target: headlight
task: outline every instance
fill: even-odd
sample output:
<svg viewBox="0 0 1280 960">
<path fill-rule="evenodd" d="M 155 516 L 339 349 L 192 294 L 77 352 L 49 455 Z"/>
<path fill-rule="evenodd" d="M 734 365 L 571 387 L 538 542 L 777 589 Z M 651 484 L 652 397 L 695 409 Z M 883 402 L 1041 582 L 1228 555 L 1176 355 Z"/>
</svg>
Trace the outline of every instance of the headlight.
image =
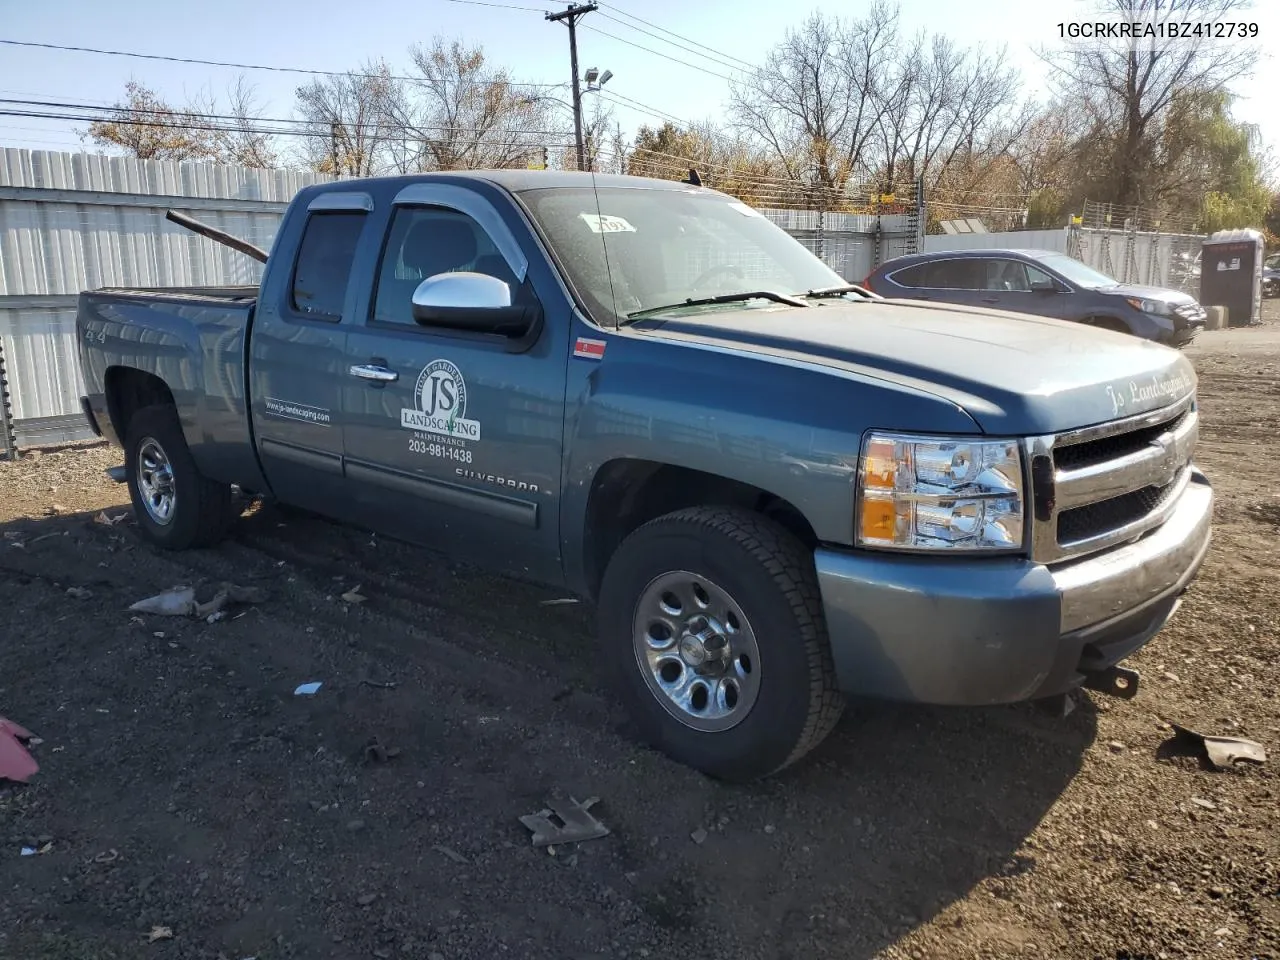
<svg viewBox="0 0 1280 960">
<path fill-rule="evenodd" d="M 1173 313 L 1173 306 L 1167 302 L 1135 298 L 1126 298 L 1126 301 L 1134 308 L 1146 313 L 1163 316 L 1171 316 Z"/>
<path fill-rule="evenodd" d="M 925 437 L 872 432 L 865 438 L 861 455 L 855 542 L 864 547 L 962 551 L 1019 549 L 1023 541 L 1024 505 L 1021 451 L 1017 441 Z"/>
</svg>

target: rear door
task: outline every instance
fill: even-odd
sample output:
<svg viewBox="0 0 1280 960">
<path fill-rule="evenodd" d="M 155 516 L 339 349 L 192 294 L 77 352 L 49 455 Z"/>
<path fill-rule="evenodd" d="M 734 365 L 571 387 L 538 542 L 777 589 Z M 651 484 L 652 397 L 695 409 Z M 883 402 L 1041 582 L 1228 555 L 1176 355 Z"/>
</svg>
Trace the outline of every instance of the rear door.
<svg viewBox="0 0 1280 960">
<path fill-rule="evenodd" d="M 396 195 L 368 306 L 347 340 L 343 398 L 346 468 L 351 498 L 362 522 L 492 569 L 554 583 L 561 578 L 558 527 L 569 320 L 567 298 L 549 282 L 547 269 L 530 276 L 529 255 L 539 256 L 527 231 L 520 231 L 526 250 L 494 204 L 477 190 L 448 183 L 416 183 Z M 421 279 L 454 271 L 480 272 L 499 278 L 512 288 L 514 302 L 541 302 L 545 321 L 536 340 L 517 349 L 498 340 L 418 324 L 413 318 L 411 298 Z"/>
<path fill-rule="evenodd" d="M 250 389 L 252 420 L 263 468 L 273 493 L 282 501 L 341 518 L 343 514 L 343 433 L 339 413 L 345 380 L 345 347 L 354 301 L 350 282 L 353 262 L 373 206 L 368 193 L 343 191 L 320 194 L 311 202 L 301 223 L 287 223 L 275 249 L 297 251 L 293 263 L 284 268 L 270 267 L 250 334 Z"/>
<path fill-rule="evenodd" d="M 950 257 L 916 264 L 889 274 L 890 289 L 882 291 L 886 296 L 972 305 L 982 305 L 979 301 L 982 271 L 975 258 Z"/>
</svg>

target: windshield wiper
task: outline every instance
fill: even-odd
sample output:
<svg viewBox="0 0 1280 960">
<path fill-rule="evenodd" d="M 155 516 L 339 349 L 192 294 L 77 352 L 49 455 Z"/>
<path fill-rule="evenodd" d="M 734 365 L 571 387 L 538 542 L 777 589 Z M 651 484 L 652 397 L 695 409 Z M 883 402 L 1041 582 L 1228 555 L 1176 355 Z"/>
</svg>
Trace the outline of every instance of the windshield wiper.
<svg viewBox="0 0 1280 960">
<path fill-rule="evenodd" d="M 864 287 L 856 285 L 841 285 L 837 286 L 809 290 L 802 295 L 805 299 L 816 299 L 839 296 L 849 293 L 857 293 L 865 299 L 884 299 L 878 295 Z"/>
<path fill-rule="evenodd" d="M 807 303 L 798 297 L 766 290 L 727 294 L 702 298 L 690 298 L 678 303 L 639 310 L 629 314 L 624 318 L 628 321 L 679 308 L 695 306 L 721 304 L 745 301 L 755 299 L 762 299 L 797 307 L 809 307 Z"/>
</svg>

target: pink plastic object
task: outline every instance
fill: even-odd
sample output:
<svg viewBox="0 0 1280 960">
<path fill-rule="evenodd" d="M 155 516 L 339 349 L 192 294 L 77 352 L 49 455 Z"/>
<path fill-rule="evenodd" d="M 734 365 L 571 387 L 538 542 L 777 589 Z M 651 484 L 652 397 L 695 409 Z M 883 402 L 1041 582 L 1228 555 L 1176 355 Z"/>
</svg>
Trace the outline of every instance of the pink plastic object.
<svg viewBox="0 0 1280 960">
<path fill-rule="evenodd" d="M 31 733 L 17 724 L 0 716 L 0 778 L 24 783 L 39 770 L 39 766 L 21 743 L 34 737 Z"/>
</svg>

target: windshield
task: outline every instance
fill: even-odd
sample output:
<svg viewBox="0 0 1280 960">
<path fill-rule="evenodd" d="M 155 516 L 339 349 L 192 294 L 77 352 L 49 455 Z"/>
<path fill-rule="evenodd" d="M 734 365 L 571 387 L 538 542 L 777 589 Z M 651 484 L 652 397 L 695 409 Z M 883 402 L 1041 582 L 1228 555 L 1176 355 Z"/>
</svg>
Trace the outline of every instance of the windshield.
<svg viewBox="0 0 1280 960">
<path fill-rule="evenodd" d="M 632 314 L 672 305 L 673 311 L 778 307 L 777 303 L 763 300 L 721 305 L 684 306 L 684 301 L 762 291 L 800 295 L 810 290 L 845 285 L 845 281 L 778 226 L 748 206 L 718 194 L 681 190 L 611 187 L 595 191 L 589 188 L 556 188 L 527 190 L 520 195 L 548 240 L 562 269 L 596 321 L 609 327 Z"/>
<path fill-rule="evenodd" d="M 1264 266 L 1269 269 L 1280 269 L 1280 254 L 1275 254 L 1268 257 L 1264 260 Z"/>
<path fill-rule="evenodd" d="M 1062 254 L 1054 254 L 1037 258 L 1041 263 L 1058 273 L 1072 283 L 1084 287 L 1093 289 L 1118 285 L 1118 281 L 1090 267 L 1078 260 Z"/>
</svg>

